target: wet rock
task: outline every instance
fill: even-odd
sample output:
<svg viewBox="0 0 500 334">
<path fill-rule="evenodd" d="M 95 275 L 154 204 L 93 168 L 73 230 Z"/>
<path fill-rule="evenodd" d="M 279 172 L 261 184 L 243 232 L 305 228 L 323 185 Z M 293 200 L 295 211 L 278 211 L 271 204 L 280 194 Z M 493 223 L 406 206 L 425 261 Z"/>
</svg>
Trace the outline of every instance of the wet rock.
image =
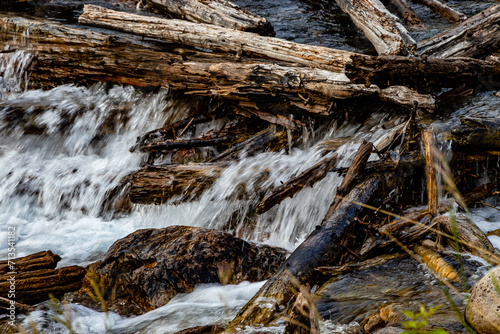
<svg viewBox="0 0 500 334">
<path fill-rule="evenodd" d="M 113 311 L 124 315 L 141 314 L 164 305 L 177 294 L 191 291 L 196 286 L 203 283 L 214 283 L 235 284 L 244 281 L 258 281 L 270 278 L 277 270 L 288 254 L 285 250 L 264 245 L 257 245 L 237 238 L 227 233 L 202 228 L 182 226 L 170 226 L 162 229 L 149 229 L 139 230 L 117 241 L 110 247 L 103 260 L 89 265 L 82 289 L 66 296 L 67 301 L 78 302 L 95 309 L 101 309 L 101 302 L 89 297 L 89 292 L 95 294 L 91 282 L 96 282 L 102 287 L 105 305 Z"/>
<path fill-rule="evenodd" d="M 199 326 L 188 328 L 177 332 L 174 334 L 218 334 L 224 331 L 224 327 L 215 325 L 208 325 L 206 326 Z"/>
<path fill-rule="evenodd" d="M 469 306 L 466 312 L 466 319 L 469 324 L 473 326 L 476 331 L 480 334 L 496 334 L 500 332 L 500 277 L 500 267 L 496 267 L 482 278 L 474 287 L 471 292 Z"/>
</svg>

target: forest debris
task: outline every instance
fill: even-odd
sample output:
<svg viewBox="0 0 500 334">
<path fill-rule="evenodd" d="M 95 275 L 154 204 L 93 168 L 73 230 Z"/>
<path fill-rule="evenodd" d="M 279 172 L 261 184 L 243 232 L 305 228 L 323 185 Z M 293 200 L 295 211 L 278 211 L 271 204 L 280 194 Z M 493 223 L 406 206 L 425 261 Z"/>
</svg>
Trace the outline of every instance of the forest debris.
<svg viewBox="0 0 500 334">
<path fill-rule="evenodd" d="M 346 256 L 345 248 L 352 242 L 356 243 L 356 237 L 359 233 L 351 233 L 357 225 L 354 218 L 360 215 L 365 209 L 362 204 L 370 202 L 384 192 L 385 179 L 381 174 L 370 178 L 353 189 L 342 201 L 333 215 L 314 231 L 306 239 L 292 254 L 274 277 L 268 280 L 264 285 L 244 307 L 227 327 L 224 333 L 235 333 L 241 327 L 249 325 L 267 325 L 279 315 L 281 306 L 286 305 L 296 290 L 297 283 L 313 285 L 319 274 L 315 269 L 320 266 L 341 264 L 340 259 Z"/>
<path fill-rule="evenodd" d="M 226 144 L 234 141 L 235 139 L 230 136 L 225 136 L 212 138 L 210 135 L 206 138 L 203 137 L 199 138 L 195 138 L 174 140 L 169 140 L 149 143 L 141 147 L 141 151 L 143 152 L 166 151 L 170 151 L 178 149 L 187 149 L 201 147 L 213 146 L 221 144 Z"/>
<path fill-rule="evenodd" d="M 210 163 L 196 164 L 195 163 L 184 165 L 158 165 L 145 167 L 136 172 L 131 175 L 131 185 L 129 195 L 131 202 L 139 204 L 162 204 L 175 197 L 178 201 L 185 201 L 192 200 L 199 197 L 203 192 L 211 186 L 224 170 L 226 165 L 222 163 Z"/>
<path fill-rule="evenodd" d="M 418 43 L 417 48 L 418 54 L 433 57 L 445 58 L 456 57 L 466 57 L 479 58 L 489 55 L 500 48 L 500 5 L 495 5 L 455 26 L 436 36 Z"/>
<path fill-rule="evenodd" d="M 307 285 L 300 286 L 298 294 L 292 307 L 288 317 L 284 319 L 287 321 L 283 334 L 320 334 L 319 323 L 320 316 L 312 298 L 310 290 Z"/>
<path fill-rule="evenodd" d="M 8 272 L 13 272 L 17 271 L 21 272 L 30 271 L 41 269 L 55 269 L 58 263 L 61 259 L 57 254 L 53 254 L 50 250 L 46 251 L 42 251 L 23 257 L 15 259 L 11 261 L 4 260 L 0 261 L 0 274 L 5 274 Z M 11 263 L 14 267 L 10 267 Z"/>
<path fill-rule="evenodd" d="M 390 13 L 379 0 L 335 0 L 342 10 L 350 16 L 354 24 L 363 31 L 365 35 L 375 48 L 379 55 L 412 55 L 415 53 L 416 43 L 412 38 L 396 16 Z"/>
<path fill-rule="evenodd" d="M 430 8 L 435 12 L 441 15 L 447 19 L 453 22 L 462 21 L 466 19 L 466 16 L 450 7 L 445 3 L 441 1 L 435 0 L 415 0 L 419 3 Z"/>
<path fill-rule="evenodd" d="M 177 18 L 195 22 L 211 24 L 237 30 L 259 33 L 263 35 L 274 36 L 275 34 L 273 27 L 266 19 L 253 14 L 240 8 L 229 1 L 225 0 L 212 0 L 208 1 L 196 0 L 146 0 L 147 3 Z"/>
</svg>

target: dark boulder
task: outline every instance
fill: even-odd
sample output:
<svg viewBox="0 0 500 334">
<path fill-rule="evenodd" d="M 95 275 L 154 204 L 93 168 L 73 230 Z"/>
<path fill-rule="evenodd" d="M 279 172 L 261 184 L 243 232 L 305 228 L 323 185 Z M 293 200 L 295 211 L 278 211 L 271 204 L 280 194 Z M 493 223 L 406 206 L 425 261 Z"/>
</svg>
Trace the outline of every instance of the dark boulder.
<svg viewBox="0 0 500 334">
<path fill-rule="evenodd" d="M 182 226 L 170 226 L 162 229 L 149 229 L 139 230 L 115 242 L 107 252 L 104 259 L 88 266 L 82 289 L 66 296 L 67 300 L 81 303 L 89 307 L 101 309 L 102 305 L 89 297 L 89 292 L 93 293 L 92 280 L 102 286 L 105 303 L 110 309 L 123 315 L 141 314 L 164 305 L 177 294 L 191 291 L 196 286 L 203 283 L 212 283 L 235 284 L 244 281 L 254 282 L 270 278 L 277 270 L 284 260 L 287 254 L 285 250 L 264 245 L 258 245 L 244 241 L 224 232 L 202 228 Z"/>
</svg>

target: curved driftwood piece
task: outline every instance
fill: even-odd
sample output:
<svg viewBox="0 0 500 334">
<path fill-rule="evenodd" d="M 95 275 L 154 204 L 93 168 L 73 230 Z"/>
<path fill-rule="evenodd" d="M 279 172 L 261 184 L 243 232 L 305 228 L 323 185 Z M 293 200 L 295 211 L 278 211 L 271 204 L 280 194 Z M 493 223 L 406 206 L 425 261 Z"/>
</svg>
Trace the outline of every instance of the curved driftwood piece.
<svg viewBox="0 0 500 334">
<path fill-rule="evenodd" d="M 166 165 L 150 166 L 141 169 L 126 178 L 131 184 L 129 195 L 130 200 L 134 203 L 143 204 L 161 204 L 166 202 L 172 198 L 182 201 L 192 200 L 200 195 L 213 184 L 225 168 L 226 165 L 221 163 L 215 164 L 207 163 L 209 164 Z"/>
<path fill-rule="evenodd" d="M 360 203 L 369 203 L 384 192 L 385 181 L 383 176 L 377 174 L 352 190 L 342 201 L 333 215 L 314 230 L 307 238 L 292 254 L 273 277 L 267 281 L 264 285 L 244 307 L 227 327 L 224 333 L 236 333 L 240 327 L 257 325 L 264 326 L 275 320 L 294 294 L 298 290 L 300 285 L 307 284 L 313 285 L 320 274 L 315 268 L 331 265 L 339 265 L 339 258 L 346 253 L 344 248 L 349 239 L 353 241 L 359 233 L 353 232 L 357 225 L 355 218 L 366 210 Z"/>
<path fill-rule="evenodd" d="M 436 0 L 415 0 L 421 4 L 430 8 L 435 12 L 441 15 L 445 18 L 453 22 L 461 21 L 466 19 L 465 15 L 453 9 L 447 5 L 443 2 Z"/>
<path fill-rule="evenodd" d="M 415 53 L 416 43 L 401 23 L 398 18 L 389 12 L 379 0 L 335 0 L 342 10 L 349 15 L 356 26 L 360 28 L 373 45 L 379 55 L 411 55 Z"/>
<path fill-rule="evenodd" d="M 229 1 L 223 0 L 146 0 L 147 3 L 177 18 L 194 22 L 211 24 L 237 30 L 252 32 L 258 33 L 262 35 L 274 36 L 275 32 L 271 24 L 264 18 L 257 16 L 242 9 Z"/>
<path fill-rule="evenodd" d="M 432 38 L 419 42 L 417 48 L 418 54 L 434 57 L 446 58 L 453 57 L 473 57 L 477 58 L 489 55 L 500 48 L 500 5 L 496 5 L 491 7 L 480 13 L 460 23 L 446 31 Z"/>
</svg>

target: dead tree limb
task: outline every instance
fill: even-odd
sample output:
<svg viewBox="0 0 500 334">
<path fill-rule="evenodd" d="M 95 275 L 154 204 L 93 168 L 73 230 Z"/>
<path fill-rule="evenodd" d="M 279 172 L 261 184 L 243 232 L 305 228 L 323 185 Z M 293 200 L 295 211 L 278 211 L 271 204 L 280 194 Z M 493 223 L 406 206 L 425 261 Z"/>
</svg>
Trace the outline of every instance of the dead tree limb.
<svg viewBox="0 0 500 334">
<path fill-rule="evenodd" d="M 185 201 L 195 199 L 215 182 L 225 168 L 225 164 L 217 163 L 219 164 L 200 164 L 147 166 L 129 176 L 131 184 L 129 195 L 130 199 L 133 203 L 144 204 L 162 204 L 175 197 L 178 200 Z"/>
<path fill-rule="evenodd" d="M 437 179 L 437 175 L 436 160 L 434 152 L 436 149 L 434 141 L 434 134 L 432 128 L 430 129 L 425 129 L 422 133 L 422 138 L 424 145 L 425 151 L 426 169 L 427 185 L 428 207 L 428 212 L 432 217 L 436 217 L 437 213 L 439 193 Z"/>
<path fill-rule="evenodd" d="M 334 214 L 313 232 L 307 238 L 292 254 L 274 277 L 268 280 L 252 299 L 247 303 L 228 326 L 225 333 L 236 333 L 238 329 L 245 326 L 260 325 L 265 326 L 278 317 L 282 306 L 286 305 L 297 289 L 297 284 L 300 285 L 308 283 L 313 285 L 319 274 L 316 268 L 328 265 L 338 265 L 338 259 L 346 252 L 340 241 L 344 242 L 356 234 L 351 234 L 356 226 L 355 217 L 359 216 L 365 209 L 360 203 L 369 203 L 376 197 L 381 196 L 385 188 L 384 176 L 376 175 L 355 188 L 342 200 Z"/>
<path fill-rule="evenodd" d="M 53 254 L 50 250 L 48 251 L 43 251 L 36 253 L 10 261 L 4 260 L 0 262 L 0 274 L 5 274 L 8 272 L 13 272 L 18 271 L 20 272 L 31 271 L 39 269 L 55 269 L 57 265 L 61 258 L 57 254 Z M 9 267 L 12 263 L 13 267 Z"/>
<path fill-rule="evenodd" d="M 253 14 L 238 7 L 229 1 L 225 0 L 212 0 L 208 1 L 194 0 L 146 0 L 147 3 L 177 18 L 194 22 L 211 24 L 237 30 L 252 32 L 258 33 L 262 35 L 274 36 L 275 34 L 273 27 L 266 19 Z"/>
<path fill-rule="evenodd" d="M 406 0 L 389 0 L 390 7 L 401 17 L 404 23 L 410 26 L 415 29 L 425 29 L 424 25 L 421 21 L 416 13 L 415 13 Z"/>
<path fill-rule="evenodd" d="M 141 151 L 143 152 L 166 151 L 170 151 L 178 149 L 187 149 L 199 147 L 204 147 L 230 143 L 235 139 L 228 136 L 222 136 L 224 137 L 208 138 L 194 138 L 190 139 L 170 140 L 157 142 L 153 142 L 142 146 Z"/>
<path fill-rule="evenodd" d="M 500 49 L 500 5 L 496 5 L 491 7 L 480 13 L 460 23 L 446 31 L 432 38 L 419 42 L 417 46 L 418 54 L 441 58 L 458 57 L 466 57 L 477 58 L 484 57 L 499 49 Z"/>
<path fill-rule="evenodd" d="M 441 15 L 445 18 L 453 22 L 462 21 L 466 19 L 465 15 L 453 9 L 447 5 L 443 2 L 436 0 L 415 0 L 419 3 L 430 8 L 435 12 Z"/>
<path fill-rule="evenodd" d="M 360 28 L 373 45 L 379 55 L 411 55 L 415 53 L 416 44 L 397 17 L 390 13 L 379 0 L 335 0 L 342 10 L 349 15 L 356 26 Z"/>
</svg>

